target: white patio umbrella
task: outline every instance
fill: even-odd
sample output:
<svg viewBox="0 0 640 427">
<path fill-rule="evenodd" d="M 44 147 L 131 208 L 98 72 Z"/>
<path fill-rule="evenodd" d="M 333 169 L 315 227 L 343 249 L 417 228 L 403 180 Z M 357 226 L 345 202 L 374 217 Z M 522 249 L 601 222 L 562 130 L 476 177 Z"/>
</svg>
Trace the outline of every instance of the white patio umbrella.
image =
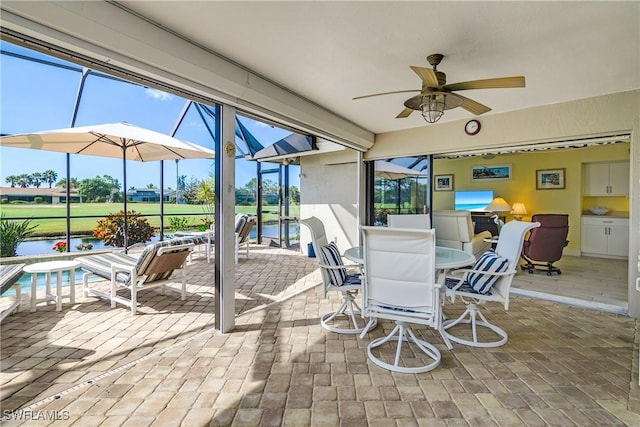
<svg viewBox="0 0 640 427">
<path fill-rule="evenodd" d="M 395 164 L 391 162 L 383 161 L 375 161 L 375 177 L 381 178 L 395 180 L 411 177 L 419 177 L 421 176 L 426 177 L 427 175 L 418 171 L 411 169 Z"/>
<path fill-rule="evenodd" d="M 88 126 L 68 128 L 13 135 L 0 137 L 0 146 L 32 149 L 115 158 L 121 158 L 123 162 L 124 224 L 124 233 L 125 249 L 127 245 L 127 199 L 126 160 L 132 160 L 144 162 L 151 161 L 181 159 L 214 159 L 214 153 L 211 149 L 177 139 L 168 135 L 135 126 L 125 122 L 120 123 L 100 124 Z"/>
</svg>

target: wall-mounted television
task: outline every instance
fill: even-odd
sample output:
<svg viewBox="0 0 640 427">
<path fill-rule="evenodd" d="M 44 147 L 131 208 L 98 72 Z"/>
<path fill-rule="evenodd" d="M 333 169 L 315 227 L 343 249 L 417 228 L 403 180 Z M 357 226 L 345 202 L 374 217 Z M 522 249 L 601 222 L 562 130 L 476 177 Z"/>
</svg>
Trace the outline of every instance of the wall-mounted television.
<svg viewBox="0 0 640 427">
<path fill-rule="evenodd" d="M 494 198 L 492 190 L 471 190 L 467 191 L 454 191 L 454 210 L 483 211 L 484 209 Z"/>
</svg>

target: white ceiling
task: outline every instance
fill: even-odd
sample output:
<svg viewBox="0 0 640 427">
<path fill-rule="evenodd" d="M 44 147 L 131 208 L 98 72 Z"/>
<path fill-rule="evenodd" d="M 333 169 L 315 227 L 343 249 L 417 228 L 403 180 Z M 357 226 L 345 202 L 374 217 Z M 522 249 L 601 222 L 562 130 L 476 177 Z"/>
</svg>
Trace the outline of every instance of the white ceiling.
<svg viewBox="0 0 640 427">
<path fill-rule="evenodd" d="M 371 93 L 420 88 L 420 80 L 408 65 L 427 66 L 426 55 L 440 53 L 446 56 L 438 69 L 446 73 L 448 83 L 496 77 L 522 75 L 526 76 L 526 88 L 472 90 L 461 93 L 492 108 L 490 114 L 626 91 L 640 88 L 640 2 L 524 2 L 397 2 L 243 2 L 158 2 L 120 1 L 121 5 L 203 46 L 208 48 L 370 131 L 377 133 L 426 125 L 417 111 L 405 119 L 394 119 L 403 108 L 403 101 L 414 94 L 400 94 L 353 101 L 353 97 Z M 446 112 L 441 121 L 472 118 L 472 113 L 459 108 Z"/>
</svg>

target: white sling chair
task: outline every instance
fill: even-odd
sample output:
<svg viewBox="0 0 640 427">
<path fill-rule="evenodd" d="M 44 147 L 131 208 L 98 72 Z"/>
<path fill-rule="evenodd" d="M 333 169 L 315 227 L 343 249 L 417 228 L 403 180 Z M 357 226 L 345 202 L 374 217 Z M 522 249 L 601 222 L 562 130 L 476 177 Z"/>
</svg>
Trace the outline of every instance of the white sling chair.
<svg viewBox="0 0 640 427">
<path fill-rule="evenodd" d="M 453 302 L 458 295 L 465 304 L 466 309 L 461 316 L 456 319 L 444 321 L 444 328 L 450 340 L 465 345 L 477 347 L 497 347 L 506 343 L 508 339 L 507 333 L 501 328 L 488 322 L 480 310 L 480 305 L 490 301 L 503 303 L 506 311 L 509 307 L 509 292 L 513 278 L 518 270 L 518 265 L 526 232 L 541 225 L 537 222 L 510 221 L 502 227 L 495 252 L 499 259 L 492 256 L 484 258 L 480 256 L 473 269 L 461 269 L 453 271 L 446 281 L 446 292 Z M 471 325 L 471 339 L 459 337 L 460 331 L 458 327 L 456 332 L 457 336 L 453 335 L 452 328 L 461 323 Z M 498 339 L 493 341 L 485 341 L 478 338 L 478 325 L 494 332 Z M 498 263 L 493 261 L 502 262 L 505 266 L 503 271 L 492 271 Z M 486 288 L 479 291 L 484 282 Z M 490 284 L 490 280 L 495 280 L 494 284 Z"/>
<path fill-rule="evenodd" d="M 411 228 L 428 229 L 432 228 L 431 225 L 430 216 L 427 214 L 408 214 L 404 215 L 396 214 L 387 214 L 387 223 L 388 227 L 397 228 Z"/>
<path fill-rule="evenodd" d="M 322 221 L 315 217 L 301 219 L 299 223 L 308 227 L 311 233 L 312 245 L 320 268 L 326 297 L 327 292 L 342 292 L 343 301 L 338 309 L 321 317 L 321 324 L 323 328 L 333 332 L 347 334 L 357 334 L 362 331 L 366 322 L 361 317 L 360 308 L 354 299 L 361 287 L 360 266 L 351 266 L 358 270 L 351 274 L 347 274 L 346 267 L 343 263 L 339 254 L 326 258 L 323 252 L 328 250 L 329 244 Z M 336 277 L 342 275 L 342 283 L 335 283 Z M 346 315 L 348 326 L 344 326 Z"/>
<path fill-rule="evenodd" d="M 386 319 L 395 321 L 396 326 L 388 335 L 374 339 L 367 347 L 367 355 L 374 364 L 389 370 L 404 373 L 417 373 L 430 371 L 440 364 L 441 354 L 435 346 L 417 337 L 411 327 L 411 323 L 429 326 L 439 331 L 446 343 L 450 346 L 441 328 L 440 284 L 435 280 L 435 233 L 433 229 L 404 229 L 381 227 L 361 227 L 364 239 L 364 258 L 363 315 L 372 319 L 362 333 L 361 338 L 372 328 L 375 319 Z M 390 350 L 382 345 L 392 340 L 396 342 L 395 349 Z"/>
</svg>

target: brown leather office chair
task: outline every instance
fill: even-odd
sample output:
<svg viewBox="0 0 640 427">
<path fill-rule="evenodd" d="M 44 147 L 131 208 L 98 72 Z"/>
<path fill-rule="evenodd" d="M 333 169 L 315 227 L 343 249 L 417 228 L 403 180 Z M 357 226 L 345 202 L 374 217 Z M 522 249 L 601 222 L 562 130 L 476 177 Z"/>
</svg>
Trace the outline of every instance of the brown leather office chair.
<svg viewBox="0 0 640 427">
<path fill-rule="evenodd" d="M 563 248 L 567 246 L 568 242 L 566 239 L 568 234 L 568 214 L 534 214 L 531 220 L 533 222 L 539 222 L 541 226 L 532 230 L 528 238 L 524 243 L 522 257 L 526 262 L 521 265 L 522 270 L 527 270 L 530 274 L 536 269 L 544 270 L 549 277 L 554 273 L 561 274 L 560 269 L 552 265 L 562 257 Z"/>
</svg>

